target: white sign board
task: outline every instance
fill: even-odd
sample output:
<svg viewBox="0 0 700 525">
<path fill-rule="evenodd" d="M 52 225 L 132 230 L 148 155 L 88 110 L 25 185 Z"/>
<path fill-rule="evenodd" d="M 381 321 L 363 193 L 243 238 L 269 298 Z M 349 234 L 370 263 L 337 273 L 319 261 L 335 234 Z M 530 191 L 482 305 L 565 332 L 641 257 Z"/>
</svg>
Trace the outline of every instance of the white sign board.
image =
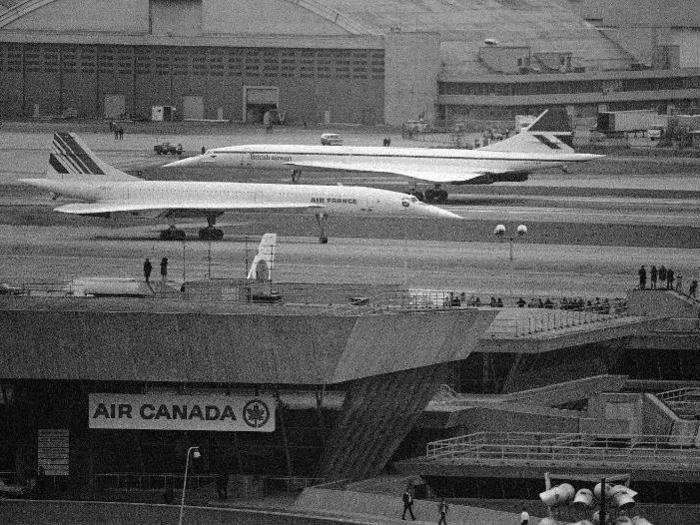
<svg viewBox="0 0 700 525">
<path fill-rule="evenodd" d="M 98 429 L 133 429 L 156 430 L 252 432 L 273 432 L 275 428 L 275 403 L 273 398 L 268 396 L 182 395 L 164 393 L 142 394 L 92 393 L 89 397 L 89 428 Z"/>
<path fill-rule="evenodd" d="M 69 431 L 66 429 L 38 429 L 37 436 L 37 458 L 38 466 L 43 472 L 45 476 L 69 476 Z"/>
</svg>

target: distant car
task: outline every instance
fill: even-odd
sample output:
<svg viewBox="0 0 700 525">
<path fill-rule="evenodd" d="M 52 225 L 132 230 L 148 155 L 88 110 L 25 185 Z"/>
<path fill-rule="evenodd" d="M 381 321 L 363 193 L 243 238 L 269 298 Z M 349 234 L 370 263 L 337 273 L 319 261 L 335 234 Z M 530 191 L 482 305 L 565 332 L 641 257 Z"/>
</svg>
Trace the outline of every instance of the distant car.
<svg viewBox="0 0 700 525">
<path fill-rule="evenodd" d="M 325 133 L 321 135 L 321 144 L 324 145 L 339 145 L 337 146 L 343 145 L 343 141 L 340 135 L 333 133 Z"/>
<path fill-rule="evenodd" d="M 21 295 L 24 293 L 24 289 L 13 286 L 6 283 L 0 283 L 0 295 Z"/>
<path fill-rule="evenodd" d="M 154 150 L 156 154 L 162 155 L 166 155 L 170 154 L 175 155 L 181 155 L 183 151 L 183 148 L 181 144 L 176 145 L 169 142 L 163 142 L 165 143 L 158 144 L 154 146 Z"/>
</svg>

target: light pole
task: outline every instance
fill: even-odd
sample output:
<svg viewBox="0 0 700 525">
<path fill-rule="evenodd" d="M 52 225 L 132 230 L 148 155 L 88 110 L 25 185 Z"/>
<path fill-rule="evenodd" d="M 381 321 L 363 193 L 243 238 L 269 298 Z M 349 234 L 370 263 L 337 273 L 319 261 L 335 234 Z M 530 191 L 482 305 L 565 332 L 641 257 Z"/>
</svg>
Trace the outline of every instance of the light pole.
<svg viewBox="0 0 700 525">
<path fill-rule="evenodd" d="M 185 471 L 184 474 L 182 491 L 178 524 L 182 525 L 185 499 L 188 470 L 190 455 L 195 459 L 199 459 L 201 456 L 198 446 L 193 446 L 188 448 L 186 455 Z"/>
<path fill-rule="evenodd" d="M 515 236 L 511 235 L 509 238 L 509 274 L 512 274 L 512 265 L 514 258 L 514 246 Z M 506 226 L 502 224 L 498 224 L 493 231 L 494 235 L 500 239 L 506 238 Z M 517 237 L 523 237 L 527 232 L 527 227 L 523 224 L 519 224 L 516 229 L 516 233 Z M 510 281 L 511 275 L 507 276 L 509 284 L 509 293 L 512 299 L 513 295 L 512 284 Z"/>
</svg>

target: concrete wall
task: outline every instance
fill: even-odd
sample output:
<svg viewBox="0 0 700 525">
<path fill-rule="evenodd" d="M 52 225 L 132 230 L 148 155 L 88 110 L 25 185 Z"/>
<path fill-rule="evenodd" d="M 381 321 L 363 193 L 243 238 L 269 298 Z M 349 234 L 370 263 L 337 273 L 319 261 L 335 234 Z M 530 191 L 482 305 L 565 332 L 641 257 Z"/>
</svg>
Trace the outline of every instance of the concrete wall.
<svg viewBox="0 0 700 525">
<path fill-rule="evenodd" d="M 385 95 L 384 116 L 386 124 L 399 125 L 407 120 L 415 120 L 422 116 L 427 122 L 434 121 L 437 99 L 437 76 L 441 67 L 440 48 L 440 36 L 436 33 L 413 33 L 391 32 L 385 35 L 385 60 L 386 68 L 384 82 Z"/>
<path fill-rule="evenodd" d="M 183 115 L 183 96 L 203 96 L 205 118 L 217 118 L 219 108 L 223 108 L 224 117 L 238 122 L 243 116 L 243 85 L 265 85 L 279 87 L 281 110 L 285 111 L 287 121 L 294 124 L 323 122 L 324 112 L 329 111 L 332 121 L 372 124 L 383 121 L 384 55 L 383 50 L 361 49 L 295 49 L 240 47 L 150 46 L 69 44 L 27 44 L 0 41 L 0 83 L 5 95 L 0 101 L 0 116 L 11 118 L 32 116 L 37 105 L 40 115 L 58 115 L 68 108 L 76 108 L 80 117 L 103 117 L 104 94 L 123 94 L 127 113 L 136 117 L 149 116 L 152 105 L 170 105 L 177 108 L 177 115 Z"/>
<path fill-rule="evenodd" d="M 692 28 L 671 29 L 670 36 L 670 44 L 679 46 L 680 58 L 679 56 L 680 67 L 685 68 L 696 68 L 700 67 L 700 27 Z"/>
<path fill-rule="evenodd" d="M 138 0 L 121 0 L 117 2 L 109 0 L 57 0 L 27 14 L 3 28 L 7 30 L 50 31 L 103 31 L 148 32 L 149 2 Z"/>
</svg>

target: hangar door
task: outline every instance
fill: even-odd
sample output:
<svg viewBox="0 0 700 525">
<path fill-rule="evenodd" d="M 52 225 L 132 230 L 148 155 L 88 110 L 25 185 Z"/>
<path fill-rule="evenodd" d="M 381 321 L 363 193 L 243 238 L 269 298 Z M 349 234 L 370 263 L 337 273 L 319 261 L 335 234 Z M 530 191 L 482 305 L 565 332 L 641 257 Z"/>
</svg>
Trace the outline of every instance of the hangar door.
<svg viewBox="0 0 700 525">
<path fill-rule="evenodd" d="M 104 94 L 104 118 L 114 119 L 118 118 L 125 114 L 125 96 L 122 94 Z"/>
<path fill-rule="evenodd" d="M 278 108 L 279 102 L 279 88 L 274 86 L 243 86 L 243 121 L 251 123 L 262 123 L 264 115 L 267 111 Z"/>
<path fill-rule="evenodd" d="M 202 96 L 183 96 L 183 118 L 186 120 L 202 120 L 204 117 L 204 105 Z"/>
</svg>

